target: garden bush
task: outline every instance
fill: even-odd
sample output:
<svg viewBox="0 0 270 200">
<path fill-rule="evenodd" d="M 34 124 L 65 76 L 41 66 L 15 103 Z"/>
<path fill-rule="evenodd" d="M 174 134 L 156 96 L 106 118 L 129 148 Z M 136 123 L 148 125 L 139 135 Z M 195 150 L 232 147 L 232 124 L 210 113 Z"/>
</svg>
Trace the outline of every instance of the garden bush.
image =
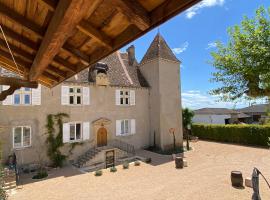
<svg viewBox="0 0 270 200">
<path fill-rule="evenodd" d="M 235 143 L 247 145 L 258 146 L 262 146 L 267 147 L 268 145 L 268 139 L 270 136 L 270 126 L 268 125 L 209 125 L 199 124 L 195 124 L 193 125 L 192 126 L 192 131 L 193 135 L 198 136 L 200 140 L 201 139 L 210 140 L 221 142 Z"/>
<path fill-rule="evenodd" d="M 139 162 L 138 160 L 134 162 L 135 167 L 136 166 L 140 166 L 140 160 Z"/>
<path fill-rule="evenodd" d="M 124 162 L 123 165 L 123 169 L 128 169 L 129 167 L 129 163 L 128 162 Z"/>
<path fill-rule="evenodd" d="M 118 169 L 114 166 L 110 168 L 110 172 L 116 172 L 117 170 Z"/>
<path fill-rule="evenodd" d="M 103 173 L 102 170 L 99 170 L 95 171 L 95 176 L 102 176 Z"/>
</svg>

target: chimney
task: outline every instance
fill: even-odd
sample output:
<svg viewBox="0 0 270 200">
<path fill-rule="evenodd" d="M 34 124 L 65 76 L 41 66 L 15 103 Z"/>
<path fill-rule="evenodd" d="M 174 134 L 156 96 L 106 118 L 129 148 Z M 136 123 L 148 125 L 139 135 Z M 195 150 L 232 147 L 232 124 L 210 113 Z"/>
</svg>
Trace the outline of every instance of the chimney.
<svg viewBox="0 0 270 200">
<path fill-rule="evenodd" d="M 131 45 L 131 46 L 127 48 L 128 57 L 129 65 L 133 66 L 132 65 L 134 64 L 135 60 L 135 49 L 134 45 Z"/>
</svg>

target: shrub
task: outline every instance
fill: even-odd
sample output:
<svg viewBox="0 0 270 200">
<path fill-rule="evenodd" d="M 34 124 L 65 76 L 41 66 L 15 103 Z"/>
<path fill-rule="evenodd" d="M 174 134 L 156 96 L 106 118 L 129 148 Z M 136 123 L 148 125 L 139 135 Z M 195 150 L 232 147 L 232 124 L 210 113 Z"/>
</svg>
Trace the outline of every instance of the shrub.
<svg viewBox="0 0 270 200">
<path fill-rule="evenodd" d="M 129 167 L 129 163 L 128 162 L 124 162 L 123 165 L 123 169 L 128 169 Z"/>
<path fill-rule="evenodd" d="M 141 162 L 140 164 L 140 161 L 135 161 L 134 164 L 134 166 L 140 166 Z"/>
<path fill-rule="evenodd" d="M 262 146 L 268 147 L 268 137 L 270 137 L 270 126 L 268 125 L 210 125 L 194 124 L 196 125 L 192 125 L 192 130 L 193 134 L 197 136 L 201 139 L 211 140 L 221 142 L 235 143 L 247 145 Z"/>
<path fill-rule="evenodd" d="M 103 173 L 102 170 L 99 170 L 95 171 L 95 176 L 102 176 Z"/>
<path fill-rule="evenodd" d="M 151 158 L 149 157 L 150 158 L 146 158 L 145 161 L 147 163 L 151 163 Z"/>
<path fill-rule="evenodd" d="M 47 177 L 48 175 L 47 171 L 43 170 L 41 170 L 41 171 L 37 173 L 37 174 L 32 177 L 32 179 L 42 179 Z"/>
<path fill-rule="evenodd" d="M 116 172 L 117 170 L 117 168 L 113 166 L 113 167 L 110 168 L 110 172 Z"/>
</svg>

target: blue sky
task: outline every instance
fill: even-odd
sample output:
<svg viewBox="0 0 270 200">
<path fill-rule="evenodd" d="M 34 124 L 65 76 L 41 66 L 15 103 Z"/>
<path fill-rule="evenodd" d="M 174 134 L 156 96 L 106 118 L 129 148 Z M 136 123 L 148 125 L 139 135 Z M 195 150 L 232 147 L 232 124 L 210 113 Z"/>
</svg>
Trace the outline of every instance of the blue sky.
<svg viewBox="0 0 270 200">
<path fill-rule="evenodd" d="M 176 56 L 182 61 L 181 72 L 182 98 L 182 103 L 184 107 L 189 107 L 195 109 L 205 107 L 225 107 L 230 108 L 247 106 L 250 102 L 245 101 L 234 103 L 216 102 L 217 97 L 211 96 L 208 94 L 209 90 L 216 87 L 217 84 L 208 82 L 214 69 L 214 68 L 206 62 L 211 60 L 210 52 L 215 50 L 215 41 L 219 40 L 224 43 L 226 43 L 228 39 L 227 28 L 240 23 L 244 15 L 250 17 L 254 16 L 255 11 L 259 6 L 270 7 L 270 0 L 203 0 L 203 1 L 165 23 L 159 27 L 159 30 L 169 45 L 173 50 Z M 142 58 L 154 37 L 158 33 L 158 28 L 150 32 L 133 42 L 136 48 L 136 56 L 139 61 Z M 263 101 L 259 101 L 258 103 L 263 103 Z"/>
</svg>

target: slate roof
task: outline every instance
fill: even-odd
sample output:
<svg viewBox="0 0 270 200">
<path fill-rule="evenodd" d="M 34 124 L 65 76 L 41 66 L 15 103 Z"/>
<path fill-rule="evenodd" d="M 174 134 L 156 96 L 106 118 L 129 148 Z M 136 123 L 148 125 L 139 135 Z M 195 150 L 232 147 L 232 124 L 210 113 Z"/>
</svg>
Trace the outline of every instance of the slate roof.
<svg viewBox="0 0 270 200">
<path fill-rule="evenodd" d="M 248 113 L 266 113 L 267 111 L 270 107 L 270 105 L 268 104 L 256 104 L 258 105 L 254 105 L 240 109 L 238 109 L 239 112 Z"/>
<path fill-rule="evenodd" d="M 220 115 L 225 115 L 236 114 L 240 113 L 236 111 L 231 109 L 223 108 L 204 108 L 196 110 L 193 112 L 196 114 L 205 114 Z"/>
<path fill-rule="evenodd" d="M 158 33 L 155 37 L 143 58 L 140 63 L 141 64 L 142 64 L 157 58 L 160 58 L 177 62 L 180 62 L 176 57 L 160 33 Z"/>
<path fill-rule="evenodd" d="M 107 64 L 108 68 L 107 75 L 111 86 L 130 87 L 147 87 L 149 86 L 146 80 L 141 73 L 138 66 L 136 60 L 134 65 L 130 66 L 128 61 L 128 57 L 127 53 L 122 53 L 119 51 L 117 51 L 112 54 L 106 57 L 99 62 L 101 62 Z M 79 73 L 75 76 L 67 80 L 66 82 L 80 82 L 84 83 L 89 82 L 95 82 L 95 75 L 92 73 L 89 73 L 89 69 L 86 69 Z"/>
</svg>

